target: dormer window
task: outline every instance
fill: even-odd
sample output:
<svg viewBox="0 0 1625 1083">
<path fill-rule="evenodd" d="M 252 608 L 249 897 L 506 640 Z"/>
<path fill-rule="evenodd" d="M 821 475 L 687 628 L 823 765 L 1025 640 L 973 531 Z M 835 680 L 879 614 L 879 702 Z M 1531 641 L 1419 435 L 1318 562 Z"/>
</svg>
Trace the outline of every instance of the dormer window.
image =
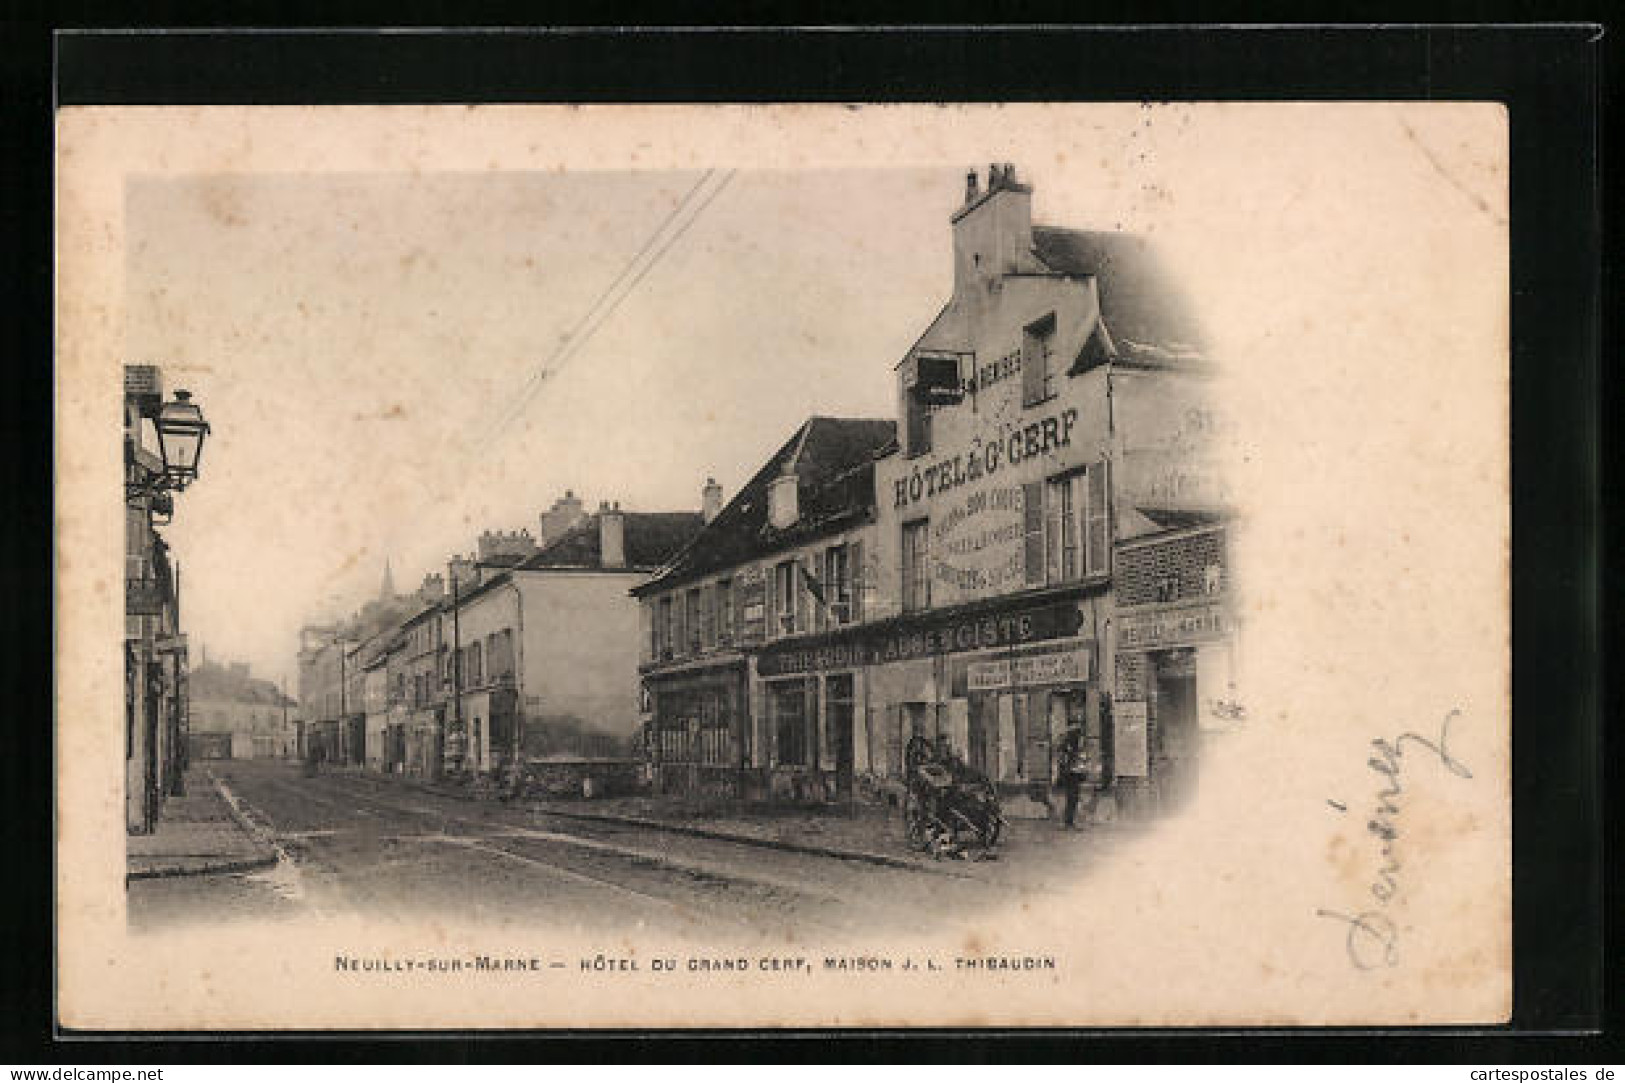
<svg viewBox="0 0 1625 1083">
<path fill-rule="evenodd" d="M 799 519 L 798 496 L 798 477 L 794 474 L 783 474 L 772 482 L 769 491 L 769 522 L 773 528 L 781 530 L 787 529 Z"/>
</svg>

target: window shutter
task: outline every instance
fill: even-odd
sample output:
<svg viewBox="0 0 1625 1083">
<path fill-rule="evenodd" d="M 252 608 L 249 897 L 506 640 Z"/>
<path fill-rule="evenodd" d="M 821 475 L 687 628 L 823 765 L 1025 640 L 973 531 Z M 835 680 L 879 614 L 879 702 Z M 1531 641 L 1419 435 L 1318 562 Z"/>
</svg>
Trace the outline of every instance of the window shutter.
<svg viewBox="0 0 1625 1083">
<path fill-rule="evenodd" d="M 1024 335 L 1021 353 L 1023 406 L 1029 406 L 1039 401 L 1044 397 L 1045 369 L 1042 341 L 1030 331 Z"/>
<path fill-rule="evenodd" d="M 811 631 L 815 627 L 814 613 L 823 610 L 807 586 L 808 578 L 816 578 L 822 573 L 811 553 L 798 557 L 798 568 L 794 570 L 794 591 L 796 599 L 796 611 L 795 628 L 797 632 Z"/>
<path fill-rule="evenodd" d="M 867 586 L 865 576 L 862 571 L 863 549 L 861 540 L 854 540 L 849 546 L 846 569 L 847 593 L 851 609 L 850 620 L 855 623 L 862 619 L 863 605 L 863 594 Z"/>
<path fill-rule="evenodd" d="M 1052 584 L 1061 582 L 1066 577 L 1062 566 L 1066 524 L 1063 522 L 1067 508 L 1062 490 L 1070 481 L 1048 482 L 1046 489 L 1047 502 L 1044 509 L 1047 582 Z"/>
<path fill-rule="evenodd" d="M 1090 574 L 1104 574 L 1109 568 L 1109 519 L 1107 475 L 1107 464 L 1104 460 L 1093 465 L 1088 471 L 1087 486 L 1087 568 Z"/>
<path fill-rule="evenodd" d="M 1043 504 L 1043 482 L 1033 482 L 1023 485 L 1023 520 L 1026 585 L 1043 585 L 1045 578 L 1044 513 Z"/>
<path fill-rule="evenodd" d="M 779 633 L 777 565 L 770 564 L 763 566 L 764 639 L 776 639 Z"/>
</svg>

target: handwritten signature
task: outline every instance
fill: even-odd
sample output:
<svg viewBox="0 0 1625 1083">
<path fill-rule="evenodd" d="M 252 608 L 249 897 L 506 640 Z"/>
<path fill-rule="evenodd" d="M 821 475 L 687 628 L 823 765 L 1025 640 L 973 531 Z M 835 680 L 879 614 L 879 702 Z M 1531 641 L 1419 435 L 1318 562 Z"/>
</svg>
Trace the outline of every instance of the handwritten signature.
<svg viewBox="0 0 1625 1083">
<path fill-rule="evenodd" d="M 1384 738 L 1373 739 L 1367 766 L 1384 780 L 1384 787 L 1378 792 L 1366 830 L 1380 841 L 1380 865 L 1368 887 L 1378 905 L 1353 914 L 1321 908 L 1315 914 L 1346 926 L 1346 950 L 1352 966 L 1362 971 L 1383 967 L 1397 966 L 1399 930 L 1385 910 L 1400 892 L 1402 866 L 1395 846 L 1401 837 L 1399 817 L 1404 807 L 1398 800 L 1405 791 L 1404 778 L 1407 751 L 1428 753 L 1426 763 L 1437 763 L 1453 775 L 1465 779 L 1473 778 L 1469 769 L 1450 754 L 1448 743 L 1450 729 L 1460 716 L 1460 710 L 1452 710 L 1443 718 L 1436 738 L 1431 739 L 1409 731 L 1390 741 Z M 1342 813 L 1348 811 L 1344 804 L 1328 799 L 1328 805 Z"/>
</svg>

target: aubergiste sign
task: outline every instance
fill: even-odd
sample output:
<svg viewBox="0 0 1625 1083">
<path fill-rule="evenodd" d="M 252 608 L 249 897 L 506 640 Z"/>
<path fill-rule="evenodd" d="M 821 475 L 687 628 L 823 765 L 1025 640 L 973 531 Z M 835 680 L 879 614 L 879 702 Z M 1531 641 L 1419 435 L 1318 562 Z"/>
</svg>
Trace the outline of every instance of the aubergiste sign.
<svg viewBox="0 0 1625 1083">
<path fill-rule="evenodd" d="M 901 618 L 872 627 L 764 647 L 758 656 L 758 671 L 761 676 L 772 677 L 925 658 L 937 655 L 1013 646 L 1075 635 L 1082 626 L 1082 614 L 1076 603 L 1051 603 L 982 616 Z"/>
</svg>

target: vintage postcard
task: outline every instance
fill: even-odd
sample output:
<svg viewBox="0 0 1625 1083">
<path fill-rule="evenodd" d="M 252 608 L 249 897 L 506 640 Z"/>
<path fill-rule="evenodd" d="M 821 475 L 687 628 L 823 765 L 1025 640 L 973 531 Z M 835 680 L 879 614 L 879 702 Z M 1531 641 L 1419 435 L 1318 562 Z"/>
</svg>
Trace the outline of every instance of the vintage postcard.
<svg viewBox="0 0 1625 1083">
<path fill-rule="evenodd" d="M 57 938 L 60 1024 L 88 1030 L 1497 1024 L 1511 1006 L 1507 113 L 1494 103 L 68 108 L 57 117 Z"/>
</svg>

